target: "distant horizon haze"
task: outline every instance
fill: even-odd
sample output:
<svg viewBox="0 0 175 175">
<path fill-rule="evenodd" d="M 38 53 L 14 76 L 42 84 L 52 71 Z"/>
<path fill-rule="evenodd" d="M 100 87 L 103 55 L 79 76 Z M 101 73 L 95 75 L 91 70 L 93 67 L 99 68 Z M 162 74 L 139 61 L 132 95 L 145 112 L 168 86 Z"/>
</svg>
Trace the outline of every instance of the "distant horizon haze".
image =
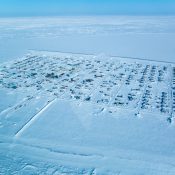
<svg viewBox="0 0 175 175">
<path fill-rule="evenodd" d="M 175 15 L 175 0 L 138 0 L 73 0 L 32 0 L 28 1 L 20 0 L 0 0 L 0 17 L 27 16 L 56 16 L 61 15 L 65 16 L 78 15 Z"/>
</svg>

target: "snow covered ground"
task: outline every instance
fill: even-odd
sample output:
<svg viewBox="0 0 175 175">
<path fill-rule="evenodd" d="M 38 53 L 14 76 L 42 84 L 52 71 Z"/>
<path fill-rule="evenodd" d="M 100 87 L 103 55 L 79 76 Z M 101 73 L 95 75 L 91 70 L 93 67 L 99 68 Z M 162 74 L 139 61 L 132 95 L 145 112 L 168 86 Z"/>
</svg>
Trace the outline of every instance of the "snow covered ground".
<svg viewBox="0 0 175 175">
<path fill-rule="evenodd" d="M 0 114 L 0 130 L 2 137 L 1 141 L 2 145 L 6 144 L 10 147 L 6 153 L 2 147 L 1 151 L 9 156 L 9 151 L 15 158 L 15 164 L 9 170 L 4 164 L 1 171 L 18 171 L 25 172 L 26 167 L 37 174 L 46 173 L 49 169 L 43 170 L 45 160 L 39 156 L 42 162 L 41 165 L 34 166 L 36 160 L 28 158 L 30 163 L 25 166 L 23 162 L 26 158 L 22 156 L 37 156 L 38 152 L 46 151 L 44 159 L 48 160 L 52 159 L 53 163 L 48 162 L 48 167 L 50 167 L 59 174 L 63 169 L 54 165 L 63 163 L 66 173 L 73 171 L 73 174 L 102 174 L 100 173 L 109 174 L 136 174 L 145 173 L 149 170 L 150 174 L 175 174 L 174 159 L 175 152 L 174 147 L 175 142 L 174 138 L 175 132 L 174 117 L 175 105 L 174 107 L 175 95 L 174 85 L 175 73 L 175 64 L 171 63 L 150 61 L 117 57 L 110 57 L 54 52 L 41 52 L 33 51 L 21 59 L 2 64 L 0 68 L 1 95 L 3 99 Z M 73 166 L 81 166 L 78 170 L 69 170 Z M 30 149 L 37 149 L 37 154 L 30 153 Z M 6 155 L 3 164 L 9 159 Z M 23 149 L 22 155 L 18 149 Z M 61 163 L 56 162 L 61 159 Z M 73 164 L 72 160 L 77 160 Z M 17 159 L 21 159 L 22 163 Z"/>
<path fill-rule="evenodd" d="M 28 49 L 46 50 L 79 53 L 97 53 L 95 54 L 103 53 L 109 55 L 116 55 L 134 57 L 138 57 L 156 60 L 169 60 L 174 61 L 175 39 L 175 16 L 102 16 L 76 17 L 52 17 L 44 18 L 40 17 L 36 18 L 0 18 L 0 62 L 13 59 L 26 53 Z"/>
<path fill-rule="evenodd" d="M 96 175 L 175 175 L 175 85 L 174 38 L 175 26 L 171 17 L 63 17 L 61 18 L 36 18 L 0 19 L 0 50 L 1 62 L 0 69 L 0 174 L 46 174 L 61 175 L 65 174 Z M 52 50 L 60 50 L 65 52 L 56 52 Z M 40 50 L 50 50 L 52 51 L 38 51 Z M 142 57 L 140 59 L 132 57 Z"/>
</svg>

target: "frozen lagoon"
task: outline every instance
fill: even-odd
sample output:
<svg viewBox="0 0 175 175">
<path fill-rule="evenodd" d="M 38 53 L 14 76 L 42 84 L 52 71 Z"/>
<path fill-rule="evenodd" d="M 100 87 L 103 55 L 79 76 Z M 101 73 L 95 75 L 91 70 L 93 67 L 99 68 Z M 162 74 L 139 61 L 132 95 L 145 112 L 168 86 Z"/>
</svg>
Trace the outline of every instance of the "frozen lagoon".
<svg viewBox="0 0 175 175">
<path fill-rule="evenodd" d="M 19 56 L 23 56 L 29 49 L 57 51 L 80 53 L 93 53 L 97 54 L 102 53 L 109 55 L 116 55 L 143 58 L 157 60 L 165 60 L 174 61 L 175 40 L 174 42 L 175 34 L 175 20 L 174 16 L 98 16 L 80 17 L 56 17 L 48 18 L 50 17 L 40 18 L 42 17 L 34 18 L 0 18 L 0 62 L 13 59 Z"/>
<path fill-rule="evenodd" d="M 113 36 L 116 31 L 124 36 L 138 34 L 145 28 L 145 36 L 152 35 L 156 36 L 160 35 L 173 36 L 173 26 L 166 24 L 167 18 L 160 18 L 165 23 L 160 31 L 156 28 L 138 27 L 138 30 L 128 29 L 135 20 L 124 21 L 120 20 L 119 31 L 116 26 L 107 23 L 104 27 L 101 23 L 96 26 L 97 19 L 94 23 L 92 19 L 82 26 L 82 20 L 72 20 L 76 27 L 72 29 L 73 24 L 67 25 L 68 21 L 61 23 L 67 26 L 60 31 L 60 26 L 51 35 L 57 36 L 52 43 L 48 31 L 53 31 L 49 28 L 44 32 L 42 37 L 41 22 L 37 28 L 38 20 L 35 25 L 29 27 L 28 23 L 22 26 L 6 30 L 8 35 L 2 35 L 3 40 L 7 39 L 14 46 L 11 53 L 6 52 L 11 49 L 4 46 L 9 42 L 3 42 L 2 53 L 2 63 L 0 67 L 1 88 L 0 93 L 1 98 L 0 115 L 0 145 L 1 149 L 0 170 L 1 174 L 88 174 L 121 174 L 125 175 L 150 174 L 174 174 L 175 145 L 174 134 L 175 133 L 173 104 L 174 100 L 173 94 L 174 90 L 174 63 L 172 54 L 167 60 L 155 56 L 156 50 L 149 58 L 157 61 L 142 60 L 123 57 L 113 57 L 102 54 L 89 55 L 54 52 L 26 51 L 30 49 L 61 50 L 58 47 L 67 51 L 90 52 L 99 53 L 104 52 L 110 55 L 117 53 L 114 49 L 118 43 Z M 132 54 L 126 50 L 120 54 L 130 56 L 140 56 L 146 59 L 150 53 L 145 52 Z M 91 42 L 87 42 L 90 37 L 98 43 L 98 47 L 94 47 Z M 110 44 L 100 42 L 103 37 L 109 38 Z M 122 48 L 128 49 L 132 47 L 131 43 Z M 70 38 L 72 37 L 79 38 L 79 42 Z M 63 43 L 62 48 L 58 45 L 59 41 Z M 116 18 L 111 23 L 118 23 Z M 74 47 L 73 41 L 79 43 Z M 129 24 L 122 28 L 124 26 L 123 22 Z M 22 40 L 26 42 L 19 45 Z M 151 18 L 145 22 L 151 22 Z M 30 39 L 36 42 L 30 43 Z M 68 37 L 63 36 L 67 33 Z M 103 49 L 105 45 L 107 50 Z M 173 38 L 169 39 L 173 42 Z"/>
</svg>

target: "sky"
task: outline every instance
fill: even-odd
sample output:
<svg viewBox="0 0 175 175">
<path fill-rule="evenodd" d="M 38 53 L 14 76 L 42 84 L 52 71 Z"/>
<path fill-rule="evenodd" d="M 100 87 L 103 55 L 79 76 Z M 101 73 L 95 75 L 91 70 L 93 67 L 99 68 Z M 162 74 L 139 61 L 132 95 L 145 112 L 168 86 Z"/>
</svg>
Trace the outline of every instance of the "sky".
<svg viewBox="0 0 175 175">
<path fill-rule="evenodd" d="M 118 14 L 125 15 L 175 15 L 175 0 L 0 0 L 0 16 L 48 16 L 55 15 L 53 16 L 60 15 L 114 15 Z"/>
</svg>

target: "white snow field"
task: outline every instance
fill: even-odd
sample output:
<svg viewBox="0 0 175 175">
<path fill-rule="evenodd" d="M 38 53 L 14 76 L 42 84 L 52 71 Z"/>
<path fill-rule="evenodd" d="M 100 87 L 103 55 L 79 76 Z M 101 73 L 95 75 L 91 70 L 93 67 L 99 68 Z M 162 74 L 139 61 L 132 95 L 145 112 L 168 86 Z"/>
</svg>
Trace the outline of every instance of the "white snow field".
<svg viewBox="0 0 175 175">
<path fill-rule="evenodd" d="M 0 174 L 119 174 L 126 175 L 130 174 L 171 175 L 175 174 L 175 86 L 175 64 L 168 62 L 160 62 L 130 58 L 95 55 L 89 55 L 41 51 L 31 51 L 20 59 L 4 63 L 0 65 L 0 94 L 1 98 L 0 119 L 0 145 L 1 149 L 0 170 Z"/>
<path fill-rule="evenodd" d="M 175 18 L 171 16 L 100 16 L 80 17 L 65 17 L 11 18 L 0 18 L 0 175 L 111 175 L 175 175 L 175 44 Z"/>
<path fill-rule="evenodd" d="M 30 49 L 57 51 L 80 53 L 93 53 L 97 54 L 102 53 L 109 55 L 116 55 L 143 58 L 157 60 L 167 60 L 174 61 L 175 39 L 175 16 L 84 16 L 66 16 L 62 17 L 52 17 L 8 18 L 0 18 L 0 62 L 13 59 L 20 56 L 21 57 Z"/>
</svg>

